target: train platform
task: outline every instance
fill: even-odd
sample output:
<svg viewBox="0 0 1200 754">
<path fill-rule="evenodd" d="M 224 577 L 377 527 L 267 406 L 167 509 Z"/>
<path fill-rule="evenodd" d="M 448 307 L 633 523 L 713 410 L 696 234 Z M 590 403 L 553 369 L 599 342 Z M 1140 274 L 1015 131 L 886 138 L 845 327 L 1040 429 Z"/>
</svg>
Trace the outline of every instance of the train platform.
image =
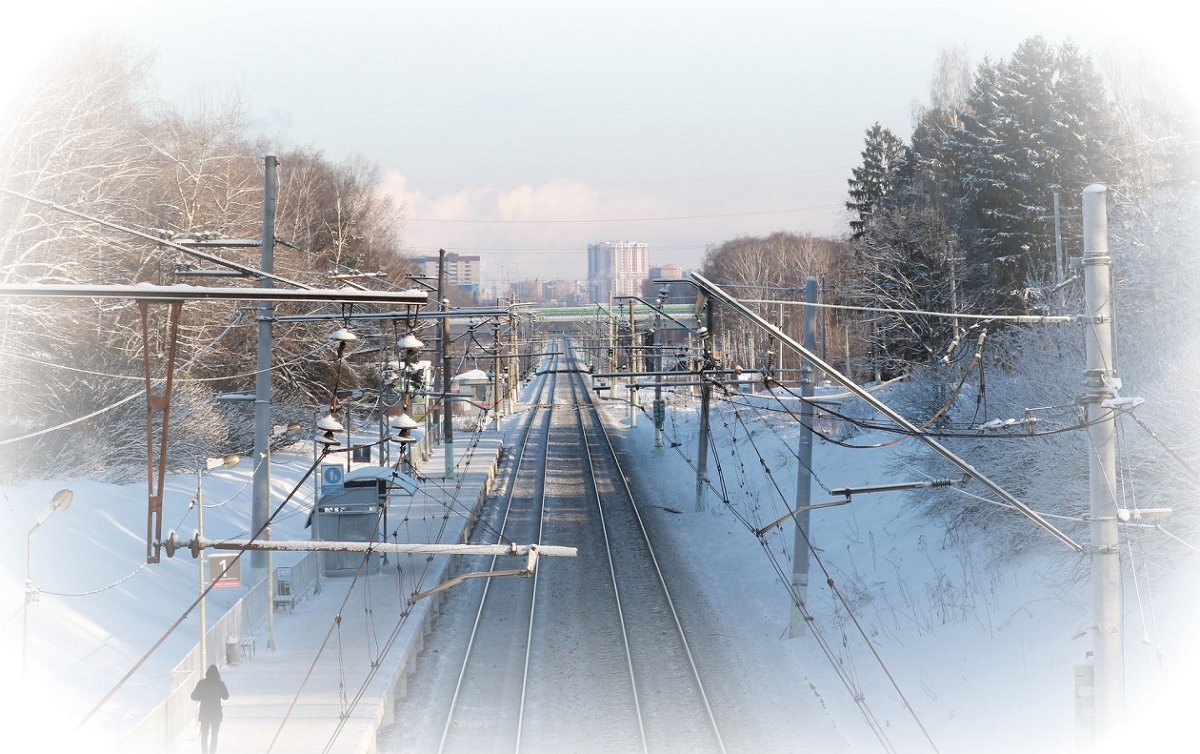
<svg viewBox="0 0 1200 754">
<path fill-rule="evenodd" d="M 438 594 L 409 603 L 410 597 L 444 582 L 451 568 L 452 556 L 396 555 L 371 555 L 371 569 L 356 576 L 322 577 L 320 592 L 299 602 L 291 610 L 275 611 L 273 625 L 274 650 L 261 629 L 239 664 L 226 666 L 220 673 L 229 691 L 219 732 L 220 754 L 250 754 L 306 752 L 374 753 L 378 729 L 391 723 L 396 694 L 402 694 L 409 669 L 416 659 L 437 606 Z M 389 506 L 388 541 L 396 543 L 460 543 L 466 541 L 496 475 L 503 446 L 503 433 L 484 432 L 472 443 L 455 443 L 456 469 L 453 478 L 443 478 L 446 460 L 440 445 L 420 468 L 427 478 L 415 494 Z M 194 721 L 167 751 L 191 754 L 200 750 L 199 723 Z"/>
</svg>

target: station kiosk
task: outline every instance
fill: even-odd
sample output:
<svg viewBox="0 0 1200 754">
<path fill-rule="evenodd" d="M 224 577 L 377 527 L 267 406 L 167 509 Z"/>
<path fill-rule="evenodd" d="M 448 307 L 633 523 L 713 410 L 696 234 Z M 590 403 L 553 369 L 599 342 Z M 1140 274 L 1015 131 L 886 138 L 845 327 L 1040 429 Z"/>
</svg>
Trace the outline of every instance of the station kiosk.
<svg viewBox="0 0 1200 754">
<path fill-rule="evenodd" d="M 387 467 L 372 466 L 364 467 L 342 474 L 339 466 L 322 467 L 322 489 L 311 525 L 311 535 L 314 540 L 355 542 L 384 541 L 386 533 L 386 507 L 393 499 L 414 495 L 419 487 L 414 478 Z M 324 552 L 319 555 L 322 572 L 329 577 L 353 576 L 358 570 L 364 554 L 353 552 Z M 372 555 L 364 567 L 365 572 L 373 574 L 379 572 L 381 557 Z M 338 474 L 329 470 L 338 469 Z"/>
</svg>

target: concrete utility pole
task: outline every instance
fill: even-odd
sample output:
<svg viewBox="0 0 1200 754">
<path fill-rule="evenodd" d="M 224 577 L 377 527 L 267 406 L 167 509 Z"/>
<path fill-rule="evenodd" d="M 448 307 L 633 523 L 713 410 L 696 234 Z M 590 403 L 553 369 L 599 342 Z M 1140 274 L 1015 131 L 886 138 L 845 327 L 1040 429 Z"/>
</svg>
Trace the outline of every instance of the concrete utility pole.
<svg viewBox="0 0 1200 754">
<path fill-rule="evenodd" d="M 810 400 L 815 392 L 814 367 L 809 359 L 803 358 L 801 370 L 801 392 L 803 399 L 800 411 L 800 426 L 796 498 L 795 531 L 794 538 L 792 588 L 795 599 L 792 610 L 789 632 L 791 639 L 806 634 L 806 622 L 800 606 L 806 602 L 809 569 L 810 515 L 808 507 L 811 501 L 812 460 L 813 448 L 812 430 L 814 411 Z M 804 312 L 802 344 L 809 352 L 816 352 L 816 324 L 817 278 L 809 275 L 806 279 L 805 298 L 806 305 Z"/>
<path fill-rule="evenodd" d="M 637 351 L 636 344 L 636 328 L 634 302 L 630 299 L 628 303 L 629 311 L 629 355 L 628 367 L 629 375 L 629 419 L 631 428 L 636 428 L 638 408 L 638 393 L 634 374 L 638 371 L 636 355 Z"/>
<path fill-rule="evenodd" d="M 1102 745 L 1110 742 L 1123 720 L 1125 679 L 1123 654 L 1122 591 L 1116 492 L 1116 425 L 1114 409 L 1103 406 L 1103 401 L 1114 398 L 1119 387 L 1113 349 L 1113 316 L 1111 286 L 1111 259 L 1109 255 L 1105 185 L 1094 184 L 1085 188 L 1083 194 L 1084 242 L 1083 270 L 1088 325 L 1085 329 L 1086 367 L 1084 381 L 1087 391 L 1084 398 L 1089 439 L 1090 553 L 1092 571 L 1094 679 L 1094 718 L 1095 744 Z"/>
<path fill-rule="evenodd" d="M 710 299 L 705 305 L 706 329 L 701 339 L 702 349 L 702 361 L 700 373 L 701 385 L 701 396 L 699 436 L 696 487 L 696 510 L 702 512 L 705 508 L 707 473 L 707 459 L 709 439 L 709 417 L 711 394 L 711 382 L 704 377 L 705 372 L 712 368 L 712 349 L 714 321 L 713 303 Z"/>
<path fill-rule="evenodd" d="M 653 406 L 653 412 L 655 428 L 655 447 L 659 454 L 664 446 L 664 440 L 665 406 L 662 395 L 662 384 L 660 379 L 655 382 L 655 396 Z M 661 301 L 655 316 L 655 327 L 651 334 L 649 345 L 652 349 L 653 367 L 656 372 L 662 372 L 662 361 L 661 346 L 659 342 L 661 331 Z"/>
<path fill-rule="evenodd" d="M 508 315 L 508 326 L 509 344 L 508 357 L 506 363 L 506 373 L 508 377 L 506 414 L 513 415 L 518 396 L 519 348 L 519 342 L 517 336 L 517 319 L 511 309 Z M 510 301 L 514 305 L 517 299 L 513 297 Z"/>
<path fill-rule="evenodd" d="M 493 412 L 494 430 L 499 432 L 501 427 L 501 409 L 502 401 L 500 389 L 500 322 L 496 320 L 492 323 L 493 331 Z"/>
<path fill-rule="evenodd" d="M 454 457 L 452 413 L 449 401 L 450 386 L 449 317 L 444 315 L 440 321 L 440 332 L 439 345 L 442 365 L 441 388 L 441 408 L 443 417 L 444 451 L 445 460 L 444 479 L 454 478 Z M 444 294 L 445 288 L 445 249 L 439 249 L 439 255 L 437 295 L 443 314 L 449 310 L 449 303 Z"/>
<path fill-rule="evenodd" d="M 271 530 L 268 523 L 270 514 L 270 472 L 267 456 L 271 426 L 271 382 L 273 302 L 265 300 L 259 302 L 257 320 L 257 353 L 255 391 L 254 450 L 255 466 L 252 491 L 252 530 L 260 539 L 271 540 Z M 277 192 L 277 158 L 269 154 L 264 157 L 264 193 L 262 231 L 260 250 L 260 267 L 263 274 L 260 278 L 260 287 L 268 289 L 273 287 L 273 264 L 275 223 Z M 252 552 L 249 564 L 255 575 L 252 584 L 270 564 L 266 552 Z"/>
</svg>

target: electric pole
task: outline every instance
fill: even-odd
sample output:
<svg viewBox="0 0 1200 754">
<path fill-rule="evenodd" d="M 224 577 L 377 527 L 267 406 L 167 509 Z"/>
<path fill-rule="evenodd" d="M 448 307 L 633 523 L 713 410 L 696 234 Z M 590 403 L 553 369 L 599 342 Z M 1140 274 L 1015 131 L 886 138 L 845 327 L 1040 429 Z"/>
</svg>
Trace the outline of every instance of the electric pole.
<svg viewBox="0 0 1200 754">
<path fill-rule="evenodd" d="M 804 635 L 806 631 L 806 623 L 801 607 L 806 600 L 808 582 L 810 534 L 810 513 L 813 445 L 812 430 L 814 410 L 811 400 L 815 392 L 814 368 L 810 359 L 803 357 L 801 371 L 801 396 L 796 501 L 792 586 L 794 600 L 788 636 L 794 638 Z M 805 285 L 805 300 L 802 345 L 811 353 L 816 351 L 816 320 L 817 278 L 809 275 Z"/>
<path fill-rule="evenodd" d="M 255 389 L 254 446 L 255 466 L 252 493 L 252 531 L 257 538 L 270 541 L 270 472 L 267 456 L 271 426 L 271 386 L 273 302 L 264 300 L 259 302 L 257 320 L 257 351 Z M 269 154 L 264 157 L 264 193 L 262 231 L 260 246 L 261 265 L 260 288 L 273 288 L 273 270 L 274 234 L 277 194 L 277 158 Z M 270 563 L 267 552 L 251 552 L 251 567 L 259 576 Z"/>
<path fill-rule="evenodd" d="M 1109 255 L 1105 184 L 1093 184 L 1085 188 L 1083 194 L 1084 248 L 1083 259 L 1087 325 L 1085 329 L 1086 365 L 1084 380 L 1087 392 L 1084 398 L 1089 441 L 1090 553 L 1092 575 L 1094 684 L 1094 718 L 1095 744 L 1102 745 L 1109 743 L 1123 720 L 1125 679 L 1123 654 L 1122 591 L 1116 492 L 1116 430 L 1115 411 L 1102 403 L 1115 397 L 1119 387 L 1114 360 L 1111 285 L 1111 259 Z"/>
<path fill-rule="evenodd" d="M 450 328 L 448 316 L 449 304 L 448 299 L 444 296 L 445 286 L 445 249 L 439 249 L 438 282 L 437 293 L 442 313 L 439 343 L 442 364 L 441 387 L 441 409 L 443 413 L 443 435 L 445 463 L 444 468 L 444 479 L 454 478 L 454 455 L 452 413 L 449 401 L 450 387 L 450 367 L 449 338 Z"/>
<path fill-rule="evenodd" d="M 664 445 L 663 438 L 665 419 L 665 406 L 662 396 L 662 381 L 660 377 L 655 384 L 655 396 L 653 406 L 653 412 L 655 428 L 655 447 L 660 454 Z M 661 295 L 658 301 L 658 307 L 655 317 L 655 326 L 651 333 L 649 344 L 652 349 L 654 371 L 662 372 L 661 331 L 661 316 L 662 300 Z"/>
<path fill-rule="evenodd" d="M 707 472 L 707 459 L 709 439 L 709 417 L 711 394 L 711 383 L 704 374 L 713 367 L 713 355 L 712 350 L 714 317 L 712 300 L 705 304 L 705 328 L 701 338 L 702 353 L 699 373 L 701 382 L 700 395 L 701 399 L 696 487 L 696 511 L 703 511 L 705 507 Z"/>
<path fill-rule="evenodd" d="M 500 323 L 498 319 L 492 322 L 493 334 L 493 414 L 494 430 L 499 432 L 501 427 L 501 410 L 502 401 L 500 387 Z"/>
<path fill-rule="evenodd" d="M 636 344 L 636 328 L 634 303 L 632 299 L 627 302 L 629 309 L 629 358 L 628 362 L 629 374 L 629 419 L 631 428 L 636 428 L 638 408 L 638 394 L 636 379 L 633 375 L 638 371 L 636 355 L 637 351 Z"/>
</svg>

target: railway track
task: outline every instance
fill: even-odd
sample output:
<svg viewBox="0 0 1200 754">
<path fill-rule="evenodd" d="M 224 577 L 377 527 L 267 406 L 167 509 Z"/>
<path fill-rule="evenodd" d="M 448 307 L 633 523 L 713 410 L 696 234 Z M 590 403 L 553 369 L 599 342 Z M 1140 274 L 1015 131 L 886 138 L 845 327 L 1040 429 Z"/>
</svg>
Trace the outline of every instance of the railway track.
<svg viewBox="0 0 1200 754">
<path fill-rule="evenodd" d="M 547 358 L 532 405 L 510 461 L 504 498 L 489 509 L 478 531 L 481 539 L 542 542 L 577 546 L 579 557 L 542 565 L 531 579 L 493 578 L 473 588 L 458 587 L 447 601 L 437 631 L 437 650 L 423 653 L 409 698 L 398 710 L 401 732 L 381 740 L 380 751 L 566 751 L 721 752 L 726 749 L 709 697 L 624 473 L 570 350 Z M 483 571 L 493 566 L 475 558 L 463 568 Z"/>
</svg>

